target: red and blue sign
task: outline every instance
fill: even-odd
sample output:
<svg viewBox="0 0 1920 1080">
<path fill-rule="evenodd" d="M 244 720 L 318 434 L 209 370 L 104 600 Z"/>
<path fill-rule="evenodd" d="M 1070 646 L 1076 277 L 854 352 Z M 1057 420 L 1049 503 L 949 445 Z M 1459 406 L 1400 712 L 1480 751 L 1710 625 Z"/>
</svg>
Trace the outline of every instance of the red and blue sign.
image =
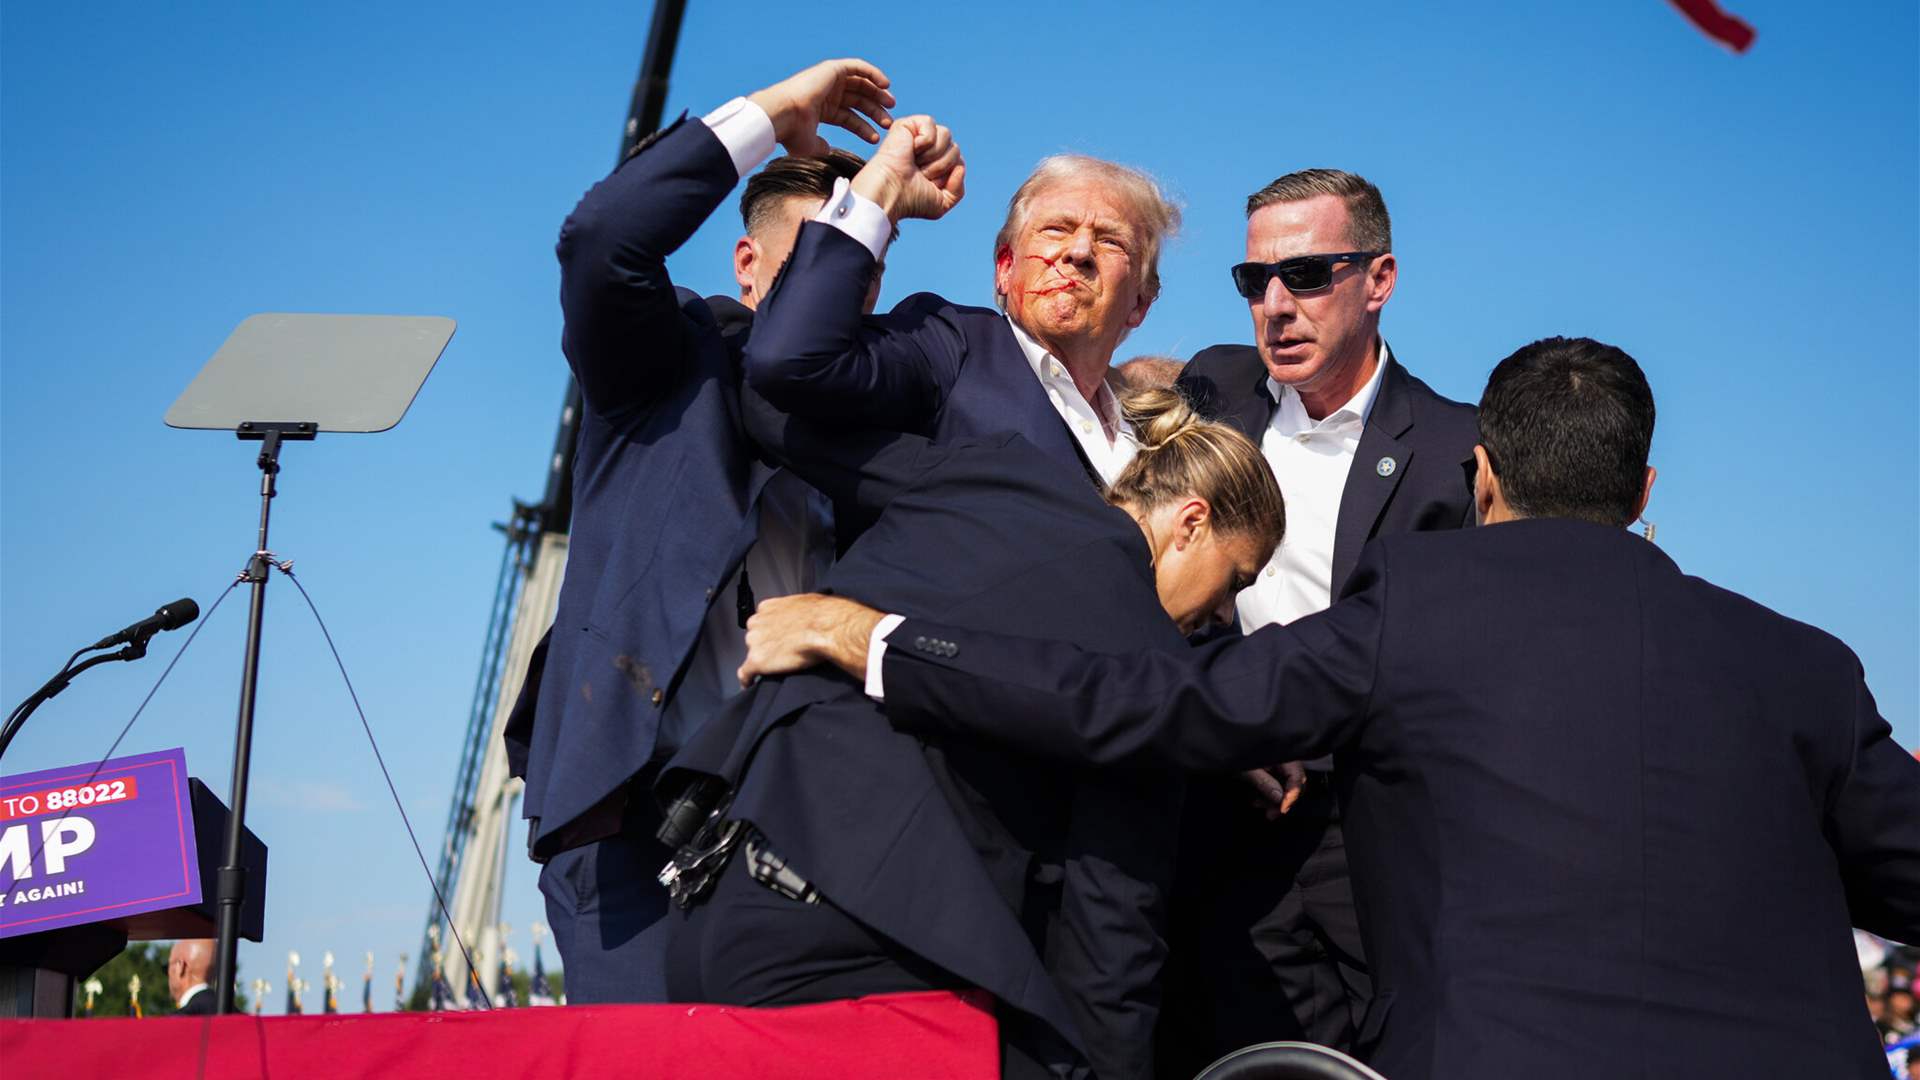
<svg viewBox="0 0 1920 1080">
<path fill-rule="evenodd" d="M 202 898 L 184 751 L 175 749 L 64 768 L 0 777 L 0 939 L 196 904 Z"/>
</svg>

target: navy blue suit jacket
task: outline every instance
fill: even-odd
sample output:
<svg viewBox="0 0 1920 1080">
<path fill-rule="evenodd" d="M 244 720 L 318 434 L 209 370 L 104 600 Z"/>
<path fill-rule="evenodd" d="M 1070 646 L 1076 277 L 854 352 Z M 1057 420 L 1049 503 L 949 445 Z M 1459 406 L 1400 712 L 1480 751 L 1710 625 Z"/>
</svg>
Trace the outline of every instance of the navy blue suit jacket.
<svg viewBox="0 0 1920 1080">
<path fill-rule="evenodd" d="M 1193 651 L 1105 657 L 1062 643 L 999 637 L 911 618 L 889 640 L 949 640 L 954 655 L 890 646 L 883 673 L 890 716 L 917 728 L 992 737 L 1073 761 L 1117 762 L 1147 751 L 1191 767 L 1220 767 L 1299 758 L 1337 748 L 1351 864 L 1377 997 L 1361 1030 L 1361 1051 L 1394 1080 L 1503 1076 L 1877 1076 L 1885 1069 L 1862 999 L 1850 925 L 1907 941 L 1920 940 L 1920 764 L 1893 742 L 1853 655 L 1840 641 L 1682 572 L 1657 547 L 1619 528 L 1537 519 L 1471 530 L 1382 538 L 1367 548 L 1342 600 L 1324 613 Z"/>
<path fill-rule="evenodd" d="M 1070 770 L 969 739 L 919 739 L 896 733 L 857 681 L 834 673 L 805 673 L 764 683 L 700 732 L 664 773 L 669 785 L 681 768 L 726 777 L 737 793 L 728 816 L 754 822 L 784 858 L 836 904 L 873 929 L 1044 1024 L 1106 1080 L 1150 1075 L 1163 941 L 1164 896 L 1173 868 L 1182 784 L 1171 770 L 1103 771 Z M 855 502 L 878 518 L 828 574 L 831 591 L 892 610 L 1073 640 L 1091 649 L 1182 651 L 1187 645 L 1157 601 L 1149 551 L 1135 521 L 1107 505 L 1085 480 L 1014 434 L 940 444 L 915 436 L 869 432 L 823 437 L 796 420 L 778 441 L 797 473 L 843 505 Z"/>
<path fill-rule="evenodd" d="M 617 832 L 628 803 L 628 781 L 664 753 L 656 744 L 714 593 L 731 575 L 756 536 L 756 499 L 769 474 L 740 426 L 740 355 L 752 314 L 731 300 L 705 301 L 671 284 L 664 262 L 730 193 L 740 179 L 726 149 L 704 124 L 681 118 L 588 192 L 562 227 L 557 250 L 562 272 L 563 350 L 586 399 L 578 436 L 568 568 L 553 628 L 532 657 L 526 682 L 506 732 L 511 769 L 526 780 L 523 814 L 533 820 L 529 849 L 537 859 Z"/>
<path fill-rule="evenodd" d="M 1473 465 L 1472 448 L 1478 441 L 1476 408 L 1443 397 L 1390 358 L 1344 486 L 1337 520 L 1329 595 L 1339 596 L 1366 542 L 1378 535 L 1468 527 L 1474 520 L 1470 483 Z M 1217 344 L 1196 354 L 1181 375 L 1179 385 L 1205 414 L 1235 427 L 1259 447 L 1275 406 L 1264 385 L 1269 375 L 1254 346 Z M 1381 461 L 1394 463 L 1382 476 Z M 1284 495 L 1287 477 L 1279 477 Z"/>
<path fill-rule="evenodd" d="M 1084 466 L 1078 447 L 1029 364 L 1004 314 L 991 309 L 956 305 L 928 292 L 909 296 L 887 314 L 862 318 L 861 308 L 876 262 L 864 245 L 829 225 L 804 223 L 786 268 L 757 312 L 756 331 L 744 354 L 748 383 L 775 406 L 795 416 L 917 434 L 937 441 L 1014 432 L 1052 459 L 1082 474 Z"/>
</svg>

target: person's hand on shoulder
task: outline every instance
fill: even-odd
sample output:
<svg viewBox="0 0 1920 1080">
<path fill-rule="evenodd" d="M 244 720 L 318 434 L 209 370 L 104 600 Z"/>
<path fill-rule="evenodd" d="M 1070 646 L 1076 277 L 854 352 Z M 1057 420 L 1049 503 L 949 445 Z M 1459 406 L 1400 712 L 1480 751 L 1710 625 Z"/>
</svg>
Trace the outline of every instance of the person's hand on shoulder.
<svg viewBox="0 0 1920 1080">
<path fill-rule="evenodd" d="M 865 677 L 869 640 L 883 613 L 842 597 L 817 594 L 801 594 L 762 601 L 747 624 L 746 642 L 748 655 L 736 674 L 744 687 L 761 677 L 797 672 L 822 663 L 831 663 L 857 678 Z"/>
<path fill-rule="evenodd" d="M 891 81 L 876 67 L 860 59 L 837 59 L 817 63 L 776 84 L 749 95 L 749 99 L 764 110 L 773 124 L 776 140 L 793 156 L 822 156 L 831 148 L 816 130 L 823 123 L 841 127 L 870 144 L 881 141 L 876 126 L 887 129 L 893 122 L 888 110 L 896 101 L 887 88 Z"/>
</svg>

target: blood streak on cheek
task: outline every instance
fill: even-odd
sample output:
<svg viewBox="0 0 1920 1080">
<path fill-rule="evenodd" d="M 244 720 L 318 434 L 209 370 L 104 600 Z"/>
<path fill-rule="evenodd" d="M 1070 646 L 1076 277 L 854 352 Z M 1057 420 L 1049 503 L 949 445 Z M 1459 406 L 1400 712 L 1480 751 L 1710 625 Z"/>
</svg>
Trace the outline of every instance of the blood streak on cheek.
<svg viewBox="0 0 1920 1080">
<path fill-rule="evenodd" d="M 1042 262 L 1058 276 L 1060 280 L 1045 287 L 1025 290 L 1025 294 L 1031 296 L 1044 296 L 1053 295 L 1069 291 L 1081 283 L 1067 277 L 1059 270 L 1056 260 L 1037 255 L 1029 255 L 1024 258 Z"/>
</svg>

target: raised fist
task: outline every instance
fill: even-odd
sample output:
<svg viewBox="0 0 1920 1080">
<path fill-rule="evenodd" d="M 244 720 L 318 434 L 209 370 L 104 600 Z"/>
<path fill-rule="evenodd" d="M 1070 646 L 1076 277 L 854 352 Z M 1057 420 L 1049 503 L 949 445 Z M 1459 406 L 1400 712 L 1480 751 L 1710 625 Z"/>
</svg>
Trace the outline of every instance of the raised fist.
<svg viewBox="0 0 1920 1080">
<path fill-rule="evenodd" d="M 875 154 L 853 181 L 853 191 L 881 205 L 895 222 L 908 218 L 937 219 L 953 208 L 964 195 L 965 166 L 959 149 L 947 127 L 935 123 L 931 117 L 920 115 L 897 120 Z"/>
</svg>

